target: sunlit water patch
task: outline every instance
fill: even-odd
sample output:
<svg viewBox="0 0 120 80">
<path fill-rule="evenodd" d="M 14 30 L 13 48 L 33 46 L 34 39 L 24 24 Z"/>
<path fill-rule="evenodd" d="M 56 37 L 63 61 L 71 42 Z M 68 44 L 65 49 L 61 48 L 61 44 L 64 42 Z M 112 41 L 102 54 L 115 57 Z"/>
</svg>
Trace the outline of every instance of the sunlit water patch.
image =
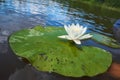
<svg viewBox="0 0 120 80">
<path fill-rule="evenodd" d="M 2 15 L 2 19 L 0 21 L 1 25 L 1 29 L 4 25 L 10 24 L 15 24 L 14 27 L 17 28 L 22 26 L 25 27 L 31 27 L 36 25 L 51 26 L 63 26 L 65 24 L 78 23 L 82 25 L 86 26 L 96 31 L 101 32 L 107 33 L 108 32 L 106 32 L 108 28 L 111 29 L 110 27 L 112 27 L 112 23 L 117 19 L 115 19 L 112 17 L 108 17 L 106 13 L 102 13 L 98 12 L 99 11 L 90 6 L 87 6 L 89 8 L 87 11 L 86 5 L 82 6 L 84 5 L 80 3 L 79 4 L 72 1 L 66 1 L 64 2 L 60 0 L 34 0 L 36 1 L 30 0 L 5 0 L 0 3 L 0 18 Z M 89 10 L 90 8 L 92 12 L 94 13 L 88 12 Z M 2 23 L 5 21 L 8 23 L 6 24 Z M 104 15 L 106 14 L 106 16 L 100 16 L 100 15 Z M 12 25 L 9 25 L 9 27 L 12 27 Z M 110 34 L 113 32 L 109 31 Z M 14 23 L 18 23 L 17 25 Z M 105 12 L 104 9 L 103 12 Z M 21 24 L 19 24 L 20 23 L 21 20 Z M 24 24 L 26 26 L 23 26 Z M 97 14 L 101 14 L 99 15 Z M 23 17 L 25 18 L 22 18 Z M 4 18 L 6 19 L 3 19 Z"/>
</svg>

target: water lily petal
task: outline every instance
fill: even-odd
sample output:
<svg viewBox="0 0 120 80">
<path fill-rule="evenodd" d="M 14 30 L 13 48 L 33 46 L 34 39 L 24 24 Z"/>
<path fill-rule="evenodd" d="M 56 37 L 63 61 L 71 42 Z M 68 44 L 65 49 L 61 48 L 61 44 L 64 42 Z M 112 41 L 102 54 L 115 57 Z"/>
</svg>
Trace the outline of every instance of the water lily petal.
<svg viewBox="0 0 120 80">
<path fill-rule="evenodd" d="M 66 39 L 71 40 L 73 40 L 67 35 L 61 35 L 63 36 L 58 36 L 58 38 Z"/>
<path fill-rule="evenodd" d="M 82 32 L 84 28 L 83 26 L 79 26 L 80 33 L 81 32 Z"/>
<path fill-rule="evenodd" d="M 63 36 L 58 36 L 58 38 L 66 39 L 66 35 L 61 35 Z"/>
<path fill-rule="evenodd" d="M 92 35 L 88 34 L 86 34 L 84 35 L 79 38 L 80 40 L 87 39 L 92 37 Z"/>
<path fill-rule="evenodd" d="M 72 38 L 74 37 L 73 34 L 72 30 L 70 25 L 66 26 L 68 25 L 64 25 L 64 27 L 68 35 Z"/>
<path fill-rule="evenodd" d="M 68 26 L 64 25 L 64 27 L 68 35 L 71 39 L 74 39 L 74 33 L 73 35 L 74 32 L 71 26 L 69 24 Z"/>
<path fill-rule="evenodd" d="M 80 26 L 77 22 L 76 27 L 79 28 L 80 28 Z"/>
<path fill-rule="evenodd" d="M 75 25 L 76 24 L 72 23 L 71 27 L 75 27 Z"/>
<path fill-rule="evenodd" d="M 67 25 L 64 25 L 64 27 L 67 33 L 71 32 L 70 31 L 68 26 L 67 28 Z"/>
<path fill-rule="evenodd" d="M 85 27 L 81 26 L 80 29 L 81 30 L 77 33 L 75 39 L 76 37 L 76 39 L 80 37 L 86 32 L 87 28 L 88 27 Z"/>
<path fill-rule="evenodd" d="M 84 27 L 82 30 L 80 35 L 82 36 L 87 30 L 87 27 Z"/>
<path fill-rule="evenodd" d="M 81 41 L 79 40 L 72 40 L 77 44 L 81 44 Z"/>
</svg>

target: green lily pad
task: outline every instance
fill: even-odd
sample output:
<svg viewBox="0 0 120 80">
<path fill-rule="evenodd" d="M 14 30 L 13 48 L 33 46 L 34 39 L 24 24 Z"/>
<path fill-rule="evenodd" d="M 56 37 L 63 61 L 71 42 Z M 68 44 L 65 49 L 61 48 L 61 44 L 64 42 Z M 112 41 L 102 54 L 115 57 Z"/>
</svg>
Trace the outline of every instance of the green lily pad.
<svg viewBox="0 0 120 80">
<path fill-rule="evenodd" d="M 41 28 L 43 27 L 36 27 L 33 29 L 28 29 L 19 31 L 15 33 L 10 36 L 9 41 L 11 47 L 16 55 L 23 57 L 29 60 L 30 63 L 37 69 L 41 71 L 53 72 L 66 76 L 78 77 L 85 76 L 94 76 L 101 73 L 105 72 L 109 67 L 111 65 L 112 59 L 111 54 L 102 49 L 95 47 L 90 47 L 85 46 L 81 47 L 77 45 L 70 41 L 57 38 L 57 36 L 59 36 L 67 33 L 65 31 L 63 28 L 51 27 Z"/>
<path fill-rule="evenodd" d="M 120 48 L 120 44 L 118 44 L 116 40 L 110 37 L 97 33 L 92 33 L 90 34 L 94 36 L 91 38 L 97 42 L 110 47 L 115 48 Z"/>
</svg>

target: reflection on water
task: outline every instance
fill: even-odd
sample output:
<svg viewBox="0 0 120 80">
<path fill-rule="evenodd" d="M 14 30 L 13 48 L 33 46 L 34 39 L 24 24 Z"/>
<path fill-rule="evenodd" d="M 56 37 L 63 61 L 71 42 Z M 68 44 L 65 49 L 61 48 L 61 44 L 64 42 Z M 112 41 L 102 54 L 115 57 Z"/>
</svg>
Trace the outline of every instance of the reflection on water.
<svg viewBox="0 0 120 80">
<path fill-rule="evenodd" d="M 64 25 L 65 24 L 78 23 L 89 28 L 91 30 L 89 31 L 94 31 L 105 34 L 109 36 L 112 36 L 112 26 L 114 22 L 115 22 L 117 18 L 120 18 L 120 16 L 118 12 L 114 12 L 109 10 L 96 7 L 89 5 L 83 4 L 76 0 L 0 0 L 0 62 L 0 69 L 2 69 L 0 72 L 0 79 L 3 80 L 7 80 L 9 75 L 11 75 L 10 80 L 19 80 L 17 79 L 19 78 L 14 76 L 18 76 L 19 73 L 21 76 L 27 77 L 27 79 L 25 78 L 21 80 L 31 80 L 29 79 L 31 78 L 27 76 L 33 76 L 31 79 L 33 79 L 36 75 L 38 76 L 39 73 L 33 70 L 33 69 L 34 68 L 27 68 L 27 71 L 24 63 L 20 61 L 19 60 L 9 48 L 8 43 L 8 36 L 12 33 L 18 30 L 20 30 L 24 28 L 31 28 L 37 25 L 48 26 L 56 26 L 60 27 Z M 45 78 L 42 77 L 41 79 L 38 78 L 40 80 L 47 80 L 45 79 L 47 76 L 49 80 L 58 80 L 57 77 L 52 77 L 52 78 L 49 76 L 57 76 L 54 74 L 52 74 L 48 76 L 48 73 L 44 73 L 40 75 L 46 76 L 45 77 Z M 91 78 L 82 78 L 82 80 L 104 80 L 101 78 L 104 78 L 108 80 L 110 80 L 108 76 L 106 75 L 108 77 L 101 76 L 99 78 L 99 76 Z M 119 61 L 118 56 L 120 54 L 119 52 L 120 50 L 112 49 L 109 48 L 109 49 L 102 46 L 103 49 L 104 48 L 115 54 L 115 58 L 116 60 L 116 56 Z M 81 78 L 74 79 L 72 78 L 67 78 L 60 76 L 59 75 L 59 80 L 80 80 Z M 101 47 L 100 45 L 97 45 L 97 43 L 91 42 L 92 43 L 91 44 L 96 46 Z M 19 70 L 20 67 L 25 68 Z M 115 72 L 111 72 L 112 75 Z M 25 75 L 21 75 L 23 72 Z M 28 73 L 31 72 L 33 71 L 33 73 Z M 89 44 L 90 44 L 90 43 L 88 40 Z M 37 77 L 35 79 L 37 80 Z M 15 73 L 13 72 L 16 71 Z"/>
<path fill-rule="evenodd" d="M 113 12 L 99 8 L 96 8 L 92 6 L 90 6 L 83 4 L 79 3 L 75 1 L 69 0 L 71 1 L 65 0 L 67 1 L 57 0 L 22 0 L 4 0 L 5 2 L 6 3 L 2 2 L 0 4 L 0 17 L 4 15 L 6 15 L 9 17 L 5 17 L 5 19 L 0 20 L 0 22 L 2 25 L 6 25 L 1 22 L 3 22 L 5 21 L 9 24 L 8 22 L 9 22 L 12 20 L 13 23 L 18 23 L 21 21 L 23 21 L 22 24 L 15 24 L 16 28 L 21 26 L 25 27 L 31 27 L 36 25 L 53 26 L 63 26 L 64 24 L 79 23 L 82 25 L 86 26 L 93 29 L 94 30 L 99 32 L 110 33 L 111 35 L 112 31 L 107 29 L 111 29 L 113 22 L 117 19 L 115 18 L 119 18 L 119 13 L 115 12 Z M 107 14 L 110 12 L 113 14 L 111 15 Z M 10 26 L 11 27 L 13 25 L 10 25 Z M 10 19 L 10 21 L 8 21 L 8 20 Z M 20 18 L 23 17 L 25 18 Z M 13 21 L 15 20 L 15 22 Z M 22 25 L 26 25 L 24 26 Z M 6 20 L 7 18 L 7 21 Z"/>
</svg>

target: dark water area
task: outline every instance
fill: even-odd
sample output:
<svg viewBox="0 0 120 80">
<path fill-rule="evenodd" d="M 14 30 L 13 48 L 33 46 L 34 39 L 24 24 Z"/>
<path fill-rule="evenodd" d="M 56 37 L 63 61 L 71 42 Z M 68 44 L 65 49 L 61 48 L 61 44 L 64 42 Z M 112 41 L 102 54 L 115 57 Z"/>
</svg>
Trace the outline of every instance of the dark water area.
<svg viewBox="0 0 120 80">
<path fill-rule="evenodd" d="M 8 41 L 9 37 L 12 33 L 22 29 L 26 29 L 31 28 L 37 25 L 63 27 L 64 24 L 78 23 L 84 26 L 88 27 L 90 33 L 92 31 L 100 33 L 108 36 L 113 37 L 112 27 L 115 21 L 120 18 L 119 12 L 117 12 L 90 5 L 85 4 L 72 0 L 23 0 L 0 0 L 0 80 L 120 80 L 120 49 L 116 49 L 110 48 L 106 46 L 101 45 L 91 40 L 83 42 L 83 44 L 87 44 L 97 46 L 109 51 L 113 56 L 113 63 L 108 71 L 102 74 L 98 75 L 94 77 L 87 77 L 77 78 L 65 77 L 58 74 L 52 73 L 42 72 L 38 71 L 33 67 L 29 64 L 25 63 L 27 62 L 20 59 L 22 58 L 17 57 L 12 51 L 9 45 Z"/>
</svg>

